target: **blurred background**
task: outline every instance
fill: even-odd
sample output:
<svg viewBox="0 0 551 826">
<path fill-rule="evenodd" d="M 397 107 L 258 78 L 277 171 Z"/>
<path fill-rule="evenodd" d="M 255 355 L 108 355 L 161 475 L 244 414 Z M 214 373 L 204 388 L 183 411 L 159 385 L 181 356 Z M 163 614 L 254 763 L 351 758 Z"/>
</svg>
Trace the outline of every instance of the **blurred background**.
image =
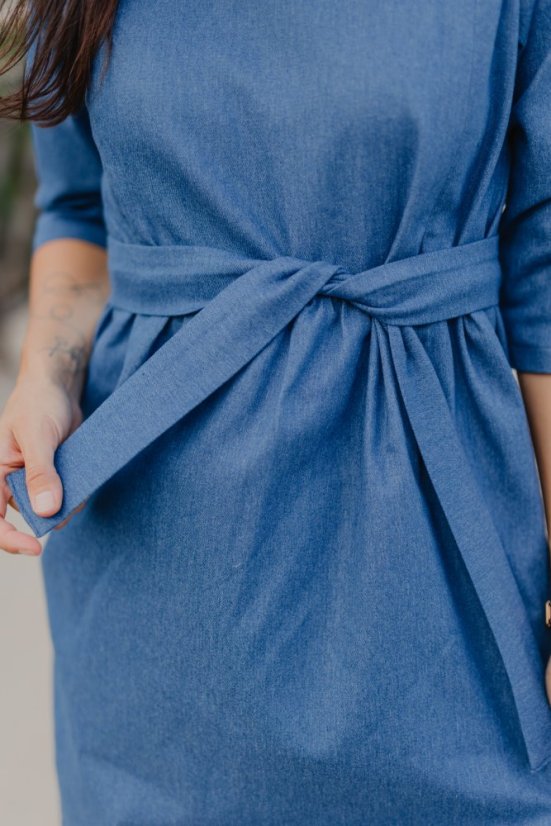
<svg viewBox="0 0 551 826">
<path fill-rule="evenodd" d="M 40 558 L 9 555 L 0 551 L 0 826 L 59 826 L 60 818 L 54 766 L 51 675 L 52 656 L 42 582 Z M 0 409 L 3 407 L 15 380 L 27 312 L 27 285 L 31 238 L 34 224 L 33 200 L 35 183 L 31 141 L 28 125 L 0 120 Z M 15 71 L 9 78 L 0 78 L 0 96 L 17 76 Z M 8 518 L 23 524 L 17 513 L 10 509 Z"/>
</svg>

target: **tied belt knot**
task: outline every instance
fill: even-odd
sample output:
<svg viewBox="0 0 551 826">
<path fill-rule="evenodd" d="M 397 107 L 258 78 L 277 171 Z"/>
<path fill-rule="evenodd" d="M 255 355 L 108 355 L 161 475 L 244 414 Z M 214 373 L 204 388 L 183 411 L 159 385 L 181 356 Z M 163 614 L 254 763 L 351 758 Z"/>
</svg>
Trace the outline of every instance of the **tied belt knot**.
<svg viewBox="0 0 551 826">
<path fill-rule="evenodd" d="M 397 383 L 409 423 L 438 500 L 481 603 L 508 674 L 531 768 L 538 771 L 551 757 L 551 714 L 545 694 L 538 644 L 509 561 L 458 436 L 444 392 L 429 357 L 412 327 L 442 321 L 498 305 L 501 276 L 497 235 L 479 241 L 387 263 L 354 275 L 341 266 L 322 261 L 310 262 L 288 256 L 259 261 L 222 250 L 198 246 L 143 246 L 108 240 L 109 267 L 113 284 L 109 304 L 143 315 L 195 315 L 132 374 L 57 449 L 54 460 L 63 484 L 64 498 L 60 511 L 53 517 L 38 517 L 32 510 L 26 489 L 24 468 L 8 474 L 7 480 L 19 509 L 38 537 L 57 525 L 128 462 L 242 369 L 315 298 L 332 298 L 349 302 L 385 327 Z M 439 420 L 438 435 L 429 425 L 434 416 Z"/>
<path fill-rule="evenodd" d="M 136 313 L 151 315 L 182 315 L 202 309 L 222 293 L 226 306 L 239 294 L 242 318 L 250 301 L 256 310 L 274 309 L 274 302 L 287 304 L 286 315 L 290 321 L 312 298 L 327 296 L 347 301 L 383 323 L 400 326 L 415 325 L 444 320 L 495 305 L 498 300 L 501 272 L 498 254 L 498 235 L 471 244 L 422 254 L 380 265 L 358 273 L 350 273 L 342 266 L 324 261 L 308 261 L 289 256 L 282 256 L 272 259 L 251 259 L 224 250 L 199 246 L 148 246 L 125 244 L 109 238 L 109 265 L 112 282 L 111 304 Z"/>
</svg>

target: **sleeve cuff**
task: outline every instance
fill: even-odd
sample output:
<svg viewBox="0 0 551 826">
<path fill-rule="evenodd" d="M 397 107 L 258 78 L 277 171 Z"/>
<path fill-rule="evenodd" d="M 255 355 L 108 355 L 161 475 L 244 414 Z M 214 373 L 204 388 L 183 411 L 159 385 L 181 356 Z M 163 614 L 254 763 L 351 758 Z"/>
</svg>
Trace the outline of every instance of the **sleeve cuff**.
<svg viewBox="0 0 551 826">
<path fill-rule="evenodd" d="M 58 213 L 41 213 L 37 219 L 32 244 L 33 253 L 40 246 L 48 241 L 64 238 L 70 238 L 87 241 L 105 248 L 107 244 L 107 235 L 105 226 L 102 220 L 87 219 L 89 220 L 76 219 L 74 215 L 64 216 Z"/>
<path fill-rule="evenodd" d="M 511 343 L 509 346 L 509 359 L 512 367 L 519 372 L 523 372 L 551 374 L 551 347 L 534 346 L 524 345 L 516 345 Z"/>
</svg>

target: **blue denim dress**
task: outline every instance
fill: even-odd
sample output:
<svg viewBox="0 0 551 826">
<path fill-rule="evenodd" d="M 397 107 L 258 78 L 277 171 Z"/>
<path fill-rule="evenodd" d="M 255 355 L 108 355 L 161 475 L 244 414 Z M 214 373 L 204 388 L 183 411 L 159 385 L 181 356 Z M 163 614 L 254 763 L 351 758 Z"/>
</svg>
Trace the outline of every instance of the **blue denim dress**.
<svg viewBox="0 0 551 826">
<path fill-rule="evenodd" d="M 48 539 L 42 560 L 55 656 L 56 755 L 66 826 L 419 826 L 551 823 L 551 715 L 542 680 L 550 647 L 541 609 L 549 589 L 543 507 L 527 420 L 513 369 L 551 374 L 551 0 L 401 0 L 223 1 L 122 0 L 117 12 L 113 53 L 102 77 L 103 48 L 96 57 L 84 108 L 54 127 L 32 126 L 38 175 L 35 248 L 55 238 L 78 238 L 107 248 L 112 292 L 98 322 L 82 402 L 85 420 L 55 453 L 64 488 L 63 509 L 49 520 L 32 514 L 22 468 L 8 477 L 15 499 L 36 535 L 45 534 L 85 499 L 87 505 Z"/>
</svg>

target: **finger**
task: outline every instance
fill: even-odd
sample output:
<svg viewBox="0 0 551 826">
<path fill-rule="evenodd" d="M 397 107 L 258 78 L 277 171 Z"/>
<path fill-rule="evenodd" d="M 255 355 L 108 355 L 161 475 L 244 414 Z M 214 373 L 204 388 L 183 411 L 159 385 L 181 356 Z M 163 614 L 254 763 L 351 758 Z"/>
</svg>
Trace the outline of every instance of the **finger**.
<svg viewBox="0 0 551 826">
<path fill-rule="evenodd" d="M 53 458 L 58 444 L 58 438 L 54 427 L 48 418 L 44 418 L 39 430 L 30 431 L 20 442 L 20 446 L 23 456 L 27 489 L 31 505 L 35 513 L 41 516 L 50 516 L 56 513 L 60 508 L 63 494 L 61 480 L 55 469 Z"/>
<path fill-rule="evenodd" d="M 42 552 L 42 546 L 37 539 L 18 530 L 5 519 L 0 518 L 0 549 L 11 554 L 19 554 L 31 556 L 39 556 Z"/>
<path fill-rule="evenodd" d="M 58 530 L 64 527 L 72 518 L 75 514 L 79 512 L 85 507 L 87 500 L 85 500 L 70 513 L 62 522 L 55 526 L 54 526 L 53 530 Z"/>
</svg>

